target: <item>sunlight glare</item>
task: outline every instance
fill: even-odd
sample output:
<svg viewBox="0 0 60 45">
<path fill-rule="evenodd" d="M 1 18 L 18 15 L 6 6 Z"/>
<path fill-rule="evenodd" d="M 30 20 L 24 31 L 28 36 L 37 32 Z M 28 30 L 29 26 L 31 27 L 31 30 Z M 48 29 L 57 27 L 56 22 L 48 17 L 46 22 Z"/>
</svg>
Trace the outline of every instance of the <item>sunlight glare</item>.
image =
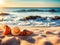
<svg viewBox="0 0 60 45">
<path fill-rule="evenodd" d="M 0 0 L 0 4 L 4 4 L 4 1 L 2 0 Z"/>
</svg>

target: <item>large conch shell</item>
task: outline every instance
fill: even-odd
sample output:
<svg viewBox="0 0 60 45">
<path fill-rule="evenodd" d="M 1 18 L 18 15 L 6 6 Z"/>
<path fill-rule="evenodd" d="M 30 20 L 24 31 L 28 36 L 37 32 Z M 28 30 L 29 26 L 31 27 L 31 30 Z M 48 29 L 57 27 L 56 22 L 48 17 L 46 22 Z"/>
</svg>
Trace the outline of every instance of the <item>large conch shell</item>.
<svg viewBox="0 0 60 45">
<path fill-rule="evenodd" d="M 13 27 L 11 31 L 12 35 L 19 35 L 21 31 L 20 31 L 19 27 L 14 27 L 14 29 Z"/>
</svg>

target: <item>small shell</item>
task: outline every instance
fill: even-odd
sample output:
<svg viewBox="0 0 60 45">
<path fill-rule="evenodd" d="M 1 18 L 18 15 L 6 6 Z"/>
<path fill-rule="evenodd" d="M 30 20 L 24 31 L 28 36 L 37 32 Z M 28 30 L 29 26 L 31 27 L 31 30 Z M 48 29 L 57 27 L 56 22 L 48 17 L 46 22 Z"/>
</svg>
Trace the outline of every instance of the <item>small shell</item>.
<svg viewBox="0 0 60 45">
<path fill-rule="evenodd" d="M 43 33 L 46 34 L 53 34 L 51 31 L 47 30 Z"/>
</svg>

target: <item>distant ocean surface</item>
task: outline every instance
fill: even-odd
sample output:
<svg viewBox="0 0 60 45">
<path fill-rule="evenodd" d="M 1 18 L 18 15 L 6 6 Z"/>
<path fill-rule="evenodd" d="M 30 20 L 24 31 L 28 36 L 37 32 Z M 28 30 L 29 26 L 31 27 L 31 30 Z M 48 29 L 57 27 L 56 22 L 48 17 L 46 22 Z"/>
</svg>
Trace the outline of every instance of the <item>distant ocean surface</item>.
<svg viewBox="0 0 60 45">
<path fill-rule="evenodd" d="M 21 21 L 20 19 L 28 16 L 36 16 L 49 17 L 60 16 L 60 8 L 59 7 L 55 8 L 20 8 L 12 7 L 14 8 L 10 7 L 12 8 L 6 8 L 2 11 L 5 13 L 9 13 L 11 15 L 4 16 L 0 16 L 1 17 L 0 20 L 3 19 L 3 21 L 0 21 L 0 24 L 5 24 L 19 26 L 60 26 L 60 20 L 53 21 L 49 21 L 50 19 L 45 20 L 41 21 L 43 20 L 38 21 L 34 20 L 25 21 Z M 49 22 L 50 22 L 50 23 L 49 24 Z"/>
</svg>

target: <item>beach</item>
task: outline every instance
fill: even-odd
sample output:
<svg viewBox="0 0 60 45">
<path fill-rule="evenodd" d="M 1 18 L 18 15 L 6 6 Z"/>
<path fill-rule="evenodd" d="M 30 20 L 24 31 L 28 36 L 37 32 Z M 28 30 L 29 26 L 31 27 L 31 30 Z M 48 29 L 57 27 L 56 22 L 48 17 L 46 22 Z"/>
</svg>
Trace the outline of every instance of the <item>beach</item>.
<svg viewBox="0 0 60 45">
<path fill-rule="evenodd" d="M 57 26 L 57 27 L 37 27 L 36 26 L 34 27 L 34 26 L 19 26 L 20 30 L 23 31 L 24 29 L 26 29 L 35 33 L 29 36 L 21 36 L 19 35 L 19 36 L 5 35 L 6 36 L 0 39 L 0 45 L 7 45 L 8 44 L 8 45 L 60 45 L 60 26 Z M 0 27 L 0 28 L 2 28 Z M 48 31 L 50 31 L 48 32 Z M 48 32 L 48 33 L 47 33 Z M 50 33 L 49 33 L 50 32 Z"/>
<path fill-rule="evenodd" d="M 12 8 L 6 8 L 3 10 L 4 11 L 0 13 L 0 45 L 60 45 L 60 8 L 59 7 L 57 8 L 19 8 L 13 7 L 15 8 L 10 7 Z"/>
</svg>

